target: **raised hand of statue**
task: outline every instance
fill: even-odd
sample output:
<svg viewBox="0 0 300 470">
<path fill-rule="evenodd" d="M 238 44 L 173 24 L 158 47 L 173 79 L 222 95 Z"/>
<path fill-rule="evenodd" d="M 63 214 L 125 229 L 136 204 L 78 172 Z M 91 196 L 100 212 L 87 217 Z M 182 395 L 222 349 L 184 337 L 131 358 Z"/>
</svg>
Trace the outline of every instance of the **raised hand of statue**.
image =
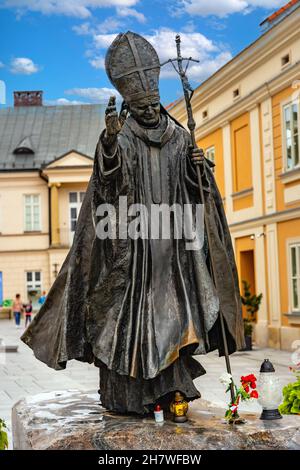
<svg viewBox="0 0 300 470">
<path fill-rule="evenodd" d="M 117 136 L 121 129 L 126 119 L 127 110 L 124 106 L 119 116 L 116 107 L 116 96 L 111 96 L 108 103 L 107 107 L 105 111 L 105 120 L 106 128 L 104 133 L 102 137 L 102 141 L 108 153 L 112 153 L 117 141 Z"/>
<path fill-rule="evenodd" d="M 122 125 L 119 119 L 118 113 L 116 107 L 116 97 L 114 96 L 110 96 L 108 104 L 105 113 L 106 132 L 107 136 L 115 136 L 115 138 L 120 131 L 122 126 Z"/>
</svg>

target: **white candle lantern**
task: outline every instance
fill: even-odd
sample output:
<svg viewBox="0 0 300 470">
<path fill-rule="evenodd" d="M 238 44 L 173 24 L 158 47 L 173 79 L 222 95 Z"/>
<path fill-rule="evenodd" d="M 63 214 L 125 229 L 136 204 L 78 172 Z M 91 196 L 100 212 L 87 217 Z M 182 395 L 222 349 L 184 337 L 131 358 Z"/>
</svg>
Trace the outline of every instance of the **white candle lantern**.
<svg viewBox="0 0 300 470">
<path fill-rule="evenodd" d="M 258 400 L 261 405 L 263 409 L 260 419 L 265 420 L 271 420 L 278 419 L 282 418 L 277 406 L 281 403 L 282 399 L 282 394 L 281 385 L 279 379 L 275 374 L 275 370 L 272 363 L 267 359 L 265 359 L 260 368 L 260 373 L 257 386 L 259 395 Z"/>
</svg>

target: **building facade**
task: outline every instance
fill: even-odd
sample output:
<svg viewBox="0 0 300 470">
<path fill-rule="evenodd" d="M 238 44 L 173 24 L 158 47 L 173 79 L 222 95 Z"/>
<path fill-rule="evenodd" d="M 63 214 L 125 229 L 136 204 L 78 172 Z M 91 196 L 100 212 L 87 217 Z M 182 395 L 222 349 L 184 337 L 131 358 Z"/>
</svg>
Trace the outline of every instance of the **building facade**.
<svg viewBox="0 0 300 470">
<path fill-rule="evenodd" d="M 250 284 L 252 293 L 263 294 L 262 303 L 258 312 L 255 330 L 255 340 L 258 345 L 290 350 L 297 346 L 295 342 L 300 339 L 300 122 L 300 1 L 292 1 L 287 6 L 264 21 L 264 33 L 253 43 L 230 61 L 196 89 L 192 101 L 196 126 L 197 144 L 205 150 L 207 157 L 215 161 L 215 176 L 223 199 L 234 246 L 241 287 L 243 279 Z M 170 112 L 177 120 L 186 125 L 185 101 L 179 100 L 170 108 Z"/>
<path fill-rule="evenodd" d="M 56 276 L 66 256 L 71 244 L 81 204 L 92 170 L 95 149 L 100 133 L 104 126 L 104 105 L 54 106 L 42 106 L 42 92 L 16 92 L 15 97 L 15 107 L 0 110 L 0 269 L 1 285 L 0 300 L 13 299 L 16 293 L 20 293 L 24 302 L 31 298 L 35 307 L 42 291 L 48 291 Z"/>
</svg>

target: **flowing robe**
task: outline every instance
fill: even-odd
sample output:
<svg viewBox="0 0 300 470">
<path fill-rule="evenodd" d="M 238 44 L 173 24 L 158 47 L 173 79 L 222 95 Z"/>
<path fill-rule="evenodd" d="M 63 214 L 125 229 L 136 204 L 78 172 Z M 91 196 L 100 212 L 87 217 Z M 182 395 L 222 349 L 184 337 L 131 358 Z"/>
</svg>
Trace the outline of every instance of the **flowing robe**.
<svg viewBox="0 0 300 470">
<path fill-rule="evenodd" d="M 98 223 L 97 208 L 103 204 L 110 205 L 116 209 L 116 218 L 112 221 L 117 234 L 120 230 L 120 197 L 126 197 L 128 206 L 139 203 L 150 209 L 151 204 L 183 205 L 200 203 L 196 171 L 188 156 L 189 134 L 167 115 L 163 113 L 160 128 L 156 133 L 145 130 L 131 117 L 127 119 L 118 137 L 118 143 L 113 155 L 107 155 L 100 139 L 96 151 L 93 172 L 81 210 L 72 247 L 60 272 L 48 295 L 45 303 L 22 338 L 33 350 L 37 358 L 56 369 L 64 368 L 67 361 L 74 358 L 82 361 L 93 362 L 100 368 L 100 389 L 103 406 L 121 412 L 147 413 L 156 401 L 162 401 L 177 389 L 190 400 L 200 396 L 192 380 L 205 372 L 199 362 L 191 357 L 196 354 L 204 354 L 217 348 L 222 356 L 224 351 L 220 328 L 219 313 L 220 307 L 224 315 L 229 352 L 243 347 L 243 329 L 238 281 L 232 246 L 221 199 L 208 160 L 204 161 L 205 171 L 202 175 L 207 215 L 203 248 L 196 250 L 187 250 L 185 238 L 160 239 L 119 237 L 102 239 L 97 236 Z M 171 234 L 175 231 L 175 217 L 171 222 Z M 213 263 L 216 279 L 212 281 L 211 267 Z M 207 235 L 209 231 L 211 247 L 208 251 Z"/>
</svg>

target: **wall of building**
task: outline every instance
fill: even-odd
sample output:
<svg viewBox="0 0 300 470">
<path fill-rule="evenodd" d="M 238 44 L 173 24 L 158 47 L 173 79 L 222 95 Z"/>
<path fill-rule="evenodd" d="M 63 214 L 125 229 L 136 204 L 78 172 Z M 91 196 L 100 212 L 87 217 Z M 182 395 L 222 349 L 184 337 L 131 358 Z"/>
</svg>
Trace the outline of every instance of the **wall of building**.
<svg viewBox="0 0 300 470">
<path fill-rule="evenodd" d="M 300 169 L 296 174 L 294 173 L 292 178 L 287 174 L 283 176 L 287 172 L 286 167 L 286 158 L 284 146 L 283 125 L 283 105 L 291 102 L 296 90 L 291 87 L 287 87 L 272 97 L 273 127 L 274 157 L 276 185 L 276 198 L 277 210 L 281 211 L 290 208 L 298 207 L 300 202 Z"/>
<path fill-rule="evenodd" d="M 40 271 L 42 275 L 42 290 L 48 291 L 50 287 L 49 266 L 49 257 L 47 249 L 43 251 L 37 250 L 29 250 L 31 251 L 15 252 L 16 251 L 0 253 L 0 269 L 3 274 L 3 299 L 13 299 L 17 293 L 20 293 L 23 301 L 27 303 L 26 280 L 26 271 Z"/>
<path fill-rule="evenodd" d="M 233 109 L 238 107 L 239 100 L 255 93 L 257 88 L 274 79 L 290 68 L 294 64 L 300 63 L 300 44 L 299 31 L 300 11 L 298 9 L 283 22 L 268 32 L 268 34 L 261 37 L 258 42 L 243 53 L 237 57 L 236 61 L 229 62 L 222 70 L 222 86 L 220 86 L 220 80 L 217 74 L 195 91 L 199 94 L 193 96 L 193 106 L 195 113 L 195 118 L 198 130 L 204 133 L 208 122 L 219 116 L 222 121 L 222 114 L 229 106 Z M 186 119 L 184 107 L 180 102 L 171 112 L 175 113 L 181 122 L 185 123 Z M 284 66 L 282 64 L 282 58 L 288 54 L 290 57 L 290 62 Z M 233 92 L 239 88 L 239 96 L 235 98 Z M 203 112 L 207 112 L 207 117 L 203 118 Z"/>
<path fill-rule="evenodd" d="M 59 216 L 60 238 L 61 244 L 69 246 L 71 242 L 70 229 L 70 216 L 69 193 L 72 192 L 85 192 L 87 187 L 87 183 L 63 183 L 58 191 L 59 195 Z"/>
<path fill-rule="evenodd" d="M 46 182 L 39 176 L 38 172 L 19 172 L 15 173 L 0 173 L 0 230 L 1 236 L 0 251 L 8 251 L 33 250 L 38 249 L 42 250 L 47 248 L 49 244 L 49 228 L 48 187 Z M 29 194 L 38 194 L 40 197 L 40 231 L 27 234 L 25 230 L 25 220 L 24 197 Z"/>
<path fill-rule="evenodd" d="M 295 243 L 295 242 L 300 243 L 300 218 L 281 222 L 277 224 L 278 240 L 279 264 L 279 271 L 281 291 L 281 303 L 282 321 L 282 325 L 286 327 L 291 326 L 291 322 L 286 315 L 292 311 L 291 290 L 290 280 L 291 276 L 289 249 L 289 245 Z"/>
<path fill-rule="evenodd" d="M 300 168 L 286 172 L 282 105 L 293 98 L 299 101 L 298 124 L 300 133 L 300 8 L 298 8 L 196 89 L 193 98 L 193 107 L 196 124 L 196 139 L 203 149 L 218 142 L 222 151 L 216 151 L 216 163 L 215 176 L 225 200 L 226 214 L 232 236 L 240 282 L 244 279 L 253 284 L 253 293 L 264 295 L 257 317 L 255 336 L 257 344 L 262 347 L 267 346 L 292 350 L 292 341 L 300 337 L 300 315 L 292 317 L 285 316 L 291 311 L 289 261 L 287 253 L 289 240 L 300 240 Z M 170 111 L 181 123 L 186 124 L 185 101 L 179 101 Z M 289 54 L 289 62 L 284 64 L 282 59 Z M 234 90 L 239 90 L 238 96 L 234 96 Z"/>
<path fill-rule="evenodd" d="M 214 174 L 219 189 L 222 197 L 225 198 L 225 182 L 224 177 L 223 142 L 222 129 L 218 129 L 200 140 L 198 142 L 199 147 L 204 149 L 204 151 L 211 147 L 215 147 L 215 164 L 216 166 L 214 170 Z"/>
<path fill-rule="evenodd" d="M 27 301 L 26 272 L 31 271 L 41 271 L 41 290 L 48 292 L 68 253 L 72 240 L 70 233 L 70 217 L 69 192 L 85 192 L 92 169 L 86 163 L 90 164 L 90 159 L 80 156 L 76 156 L 73 151 L 64 159 L 62 168 L 56 165 L 51 178 L 57 180 L 59 224 L 60 244 L 54 248 L 50 244 L 49 224 L 50 216 L 49 191 L 48 182 L 40 176 L 39 172 L 0 172 L 0 268 L 3 278 L 3 299 L 13 299 L 17 292 L 21 294 L 23 301 Z M 38 194 L 40 198 L 40 231 L 25 232 L 24 207 L 24 198 L 25 194 Z M 78 164 L 83 164 L 82 172 Z M 67 180 L 60 184 L 59 180 Z"/>
<path fill-rule="evenodd" d="M 50 248 L 48 251 L 48 260 L 49 284 L 49 288 L 51 287 L 57 276 L 57 274 L 60 270 L 62 266 L 69 251 L 69 248 Z"/>
</svg>

